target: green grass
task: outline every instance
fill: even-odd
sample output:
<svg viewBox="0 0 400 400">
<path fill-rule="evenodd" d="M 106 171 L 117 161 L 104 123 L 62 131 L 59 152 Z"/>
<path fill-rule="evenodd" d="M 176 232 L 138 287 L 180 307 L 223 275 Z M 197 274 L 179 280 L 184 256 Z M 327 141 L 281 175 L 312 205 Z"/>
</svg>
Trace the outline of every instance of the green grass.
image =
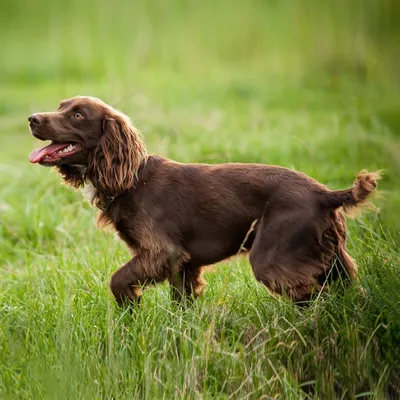
<svg viewBox="0 0 400 400">
<path fill-rule="evenodd" d="M 399 8 L 392 0 L 366 6 L 364 1 L 326 3 L 253 0 L 249 2 L 123 1 L 112 7 L 105 1 L 67 2 L 36 0 L 4 3 L 0 17 L 2 58 L 0 68 L 0 399 L 162 399 L 257 399 L 261 398 L 302 399 L 400 398 L 400 176 L 400 111 L 396 43 Z M 142 305 L 131 314 L 117 307 L 108 288 L 109 276 L 130 257 L 126 247 L 111 234 L 95 228 L 95 213 L 79 194 L 60 184 L 60 178 L 51 170 L 28 164 L 28 153 L 39 144 L 29 135 L 26 116 L 35 111 L 54 110 L 60 99 L 78 94 L 96 95 L 130 115 L 143 134 L 149 150 L 183 162 L 255 162 L 277 164 L 301 170 L 334 189 L 348 187 L 361 168 L 386 170 L 380 185 L 382 197 L 375 202 L 381 211 L 367 213 L 357 220 L 349 220 L 349 251 L 359 264 L 359 283 L 342 293 L 338 287 L 303 310 L 286 300 L 273 297 L 254 280 L 247 258 L 224 261 L 207 274 L 208 287 L 203 297 L 183 310 L 171 303 L 167 284 L 146 290 Z"/>
</svg>

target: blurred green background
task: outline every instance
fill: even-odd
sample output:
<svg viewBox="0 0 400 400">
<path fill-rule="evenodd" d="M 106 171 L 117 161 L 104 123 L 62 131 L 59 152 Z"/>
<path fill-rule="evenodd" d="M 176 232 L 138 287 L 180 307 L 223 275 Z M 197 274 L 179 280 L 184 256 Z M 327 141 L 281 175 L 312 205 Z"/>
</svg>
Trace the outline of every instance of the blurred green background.
<svg viewBox="0 0 400 400">
<path fill-rule="evenodd" d="M 137 73 L 144 70 L 164 71 L 166 75 L 173 73 L 207 78 L 223 75 L 242 69 L 249 77 L 301 80 L 314 80 L 317 76 L 343 77 L 367 83 L 372 81 L 389 83 L 398 78 L 398 20 L 400 16 L 398 2 L 390 0 L 372 2 L 356 0 L 350 2 L 339 0 L 334 2 L 254 0 L 246 2 L 236 0 L 224 1 L 119 1 L 113 4 L 107 1 L 61 1 L 34 0 L 23 2 L 3 2 L 1 16 L 2 82 L 16 84 L 34 84 L 52 81 L 65 84 L 74 81 L 108 82 L 112 79 L 132 84 Z"/>
<path fill-rule="evenodd" d="M 284 399 L 305 397 L 302 385 L 310 385 L 324 398 L 351 398 L 357 394 L 399 395 L 400 372 L 394 361 L 400 357 L 399 339 L 400 151 L 400 2 L 396 0 L 313 1 L 309 0 L 190 1 L 0 0 L 0 398 L 55 398 L 112 398 L 132 398 L 132 386 L 138 398 L 161 398 L 162 393 L 183 398 L 249 398 L 267 393 Z M 28 132 L 27 117 L 33 112 L 56 110 L 61 99 L 81 94 L 97 96 L 130 116 L 143 134 L 149 153 L 158 153 L 182 162 L 255 162 L 280 165 L 300 170 L 334 189 L 349 187 L 360 169 L 386 170 L 380 185 L 381 198 L 375 201 L 381 212 L 367 214 L 356 221 L 349 220 L 349 251 L 357 260 L 365 296 L 355 289 L 344 299 L 328 297 L 328 304 L 316 302 L 306 313 L 270 297 L 256 284 L 246 261 L 226 261 L 206 279 L 211 283 L 204 297 L 187 314 L 171 311 L 167 287 L 146 291 L 143 308 L 131 317 L 116 309 L 106 286 L 112 272 L 130 257 L 122 244 L 94 227 L 95 211 L 76 193 L 60 184 L 59 176 L 28 162 L 29 151 L 41 145 Z"/>
</svg>

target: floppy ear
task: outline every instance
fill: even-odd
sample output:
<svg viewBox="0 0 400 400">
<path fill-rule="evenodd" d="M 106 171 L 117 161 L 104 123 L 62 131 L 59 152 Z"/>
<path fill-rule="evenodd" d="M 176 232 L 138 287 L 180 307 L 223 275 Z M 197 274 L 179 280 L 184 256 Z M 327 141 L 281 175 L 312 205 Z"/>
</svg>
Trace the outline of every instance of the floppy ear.
<svg viewBox="0 0 400 400">
<path fill-rule="evenodd" d="M 124 115 L 115 115 L 104 120 L 103 127 L 104 132 L 97 145 L 89 157 L 87 176 L 92 182 L 96 189 L 104 194 L 115 197 L 124 191 L 133 186 L 135 176 L 141 163 L 146 159 L 146 152 L 144 144 L 140 138 L 139 133 Z"/>
</svg>

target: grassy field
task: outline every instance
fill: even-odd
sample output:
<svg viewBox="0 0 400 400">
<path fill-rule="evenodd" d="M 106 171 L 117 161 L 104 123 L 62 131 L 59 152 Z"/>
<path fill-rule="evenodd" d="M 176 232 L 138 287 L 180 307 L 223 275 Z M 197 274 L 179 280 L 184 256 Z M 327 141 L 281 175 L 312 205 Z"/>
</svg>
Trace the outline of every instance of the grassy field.
<svg viewBox="0 0 400 400">
<path fill-rule="evenodd" d="M 365 2 L 260 1 L 122 1 L 112 8 L 106 0 L 64 1 L 33 0 L 27 3 L 2 1 L 0 41 L 2 57 L 0 63 L 0 399 L 307 399 L 400 398 L 400 106 L 398 65 L 399 9 L 395 1 Z M 60 99 L 79 94 L 96 95 L 129 115 L 142 132 L 149 151 L 184 162 L 256 162 L 281 165 L 303 171 L 334 189 L 349 187 L 359 169 L 385 169 L 376 210 L 349 222 L 349 251 L 359 264 L 359 282 L 343 294 L 335 287 L 328 296 L 314 301 L 304 310 L 286 300 L 273 298 L 253 277 L 246 258 L 224 261 L 207 274 L 208 287 L 203 297 L 183 311 L 171 303 L 167 284 L 146 290 L 141 307 L 130 314 L 116 306 L 107 285 L 112 272 L 129 259 L 128 250 L 110 233 L 95 229 L 95 213 L 79 194 L 60 184 L 60 178 L 51 170 L 28 164 L 28 154 L 39 144 L 28 133 L 27 116 L 33 112 L 55 110 Z"/>
</svg>

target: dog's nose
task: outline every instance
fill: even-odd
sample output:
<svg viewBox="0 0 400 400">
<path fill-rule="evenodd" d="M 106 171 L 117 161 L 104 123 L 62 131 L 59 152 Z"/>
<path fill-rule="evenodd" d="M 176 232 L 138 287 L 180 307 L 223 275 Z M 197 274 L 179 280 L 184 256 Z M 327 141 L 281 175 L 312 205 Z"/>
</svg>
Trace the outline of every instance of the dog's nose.
<svg viewBox="0 0 400 400">
<path fill-rule="evenodd" d="M 40 124 L 42 121 L 42 117 L 38 114 L 32 114 L 32 115 L 28 117 L 28 120 L 31 124 L 36 125 Z"/>
</svg>

